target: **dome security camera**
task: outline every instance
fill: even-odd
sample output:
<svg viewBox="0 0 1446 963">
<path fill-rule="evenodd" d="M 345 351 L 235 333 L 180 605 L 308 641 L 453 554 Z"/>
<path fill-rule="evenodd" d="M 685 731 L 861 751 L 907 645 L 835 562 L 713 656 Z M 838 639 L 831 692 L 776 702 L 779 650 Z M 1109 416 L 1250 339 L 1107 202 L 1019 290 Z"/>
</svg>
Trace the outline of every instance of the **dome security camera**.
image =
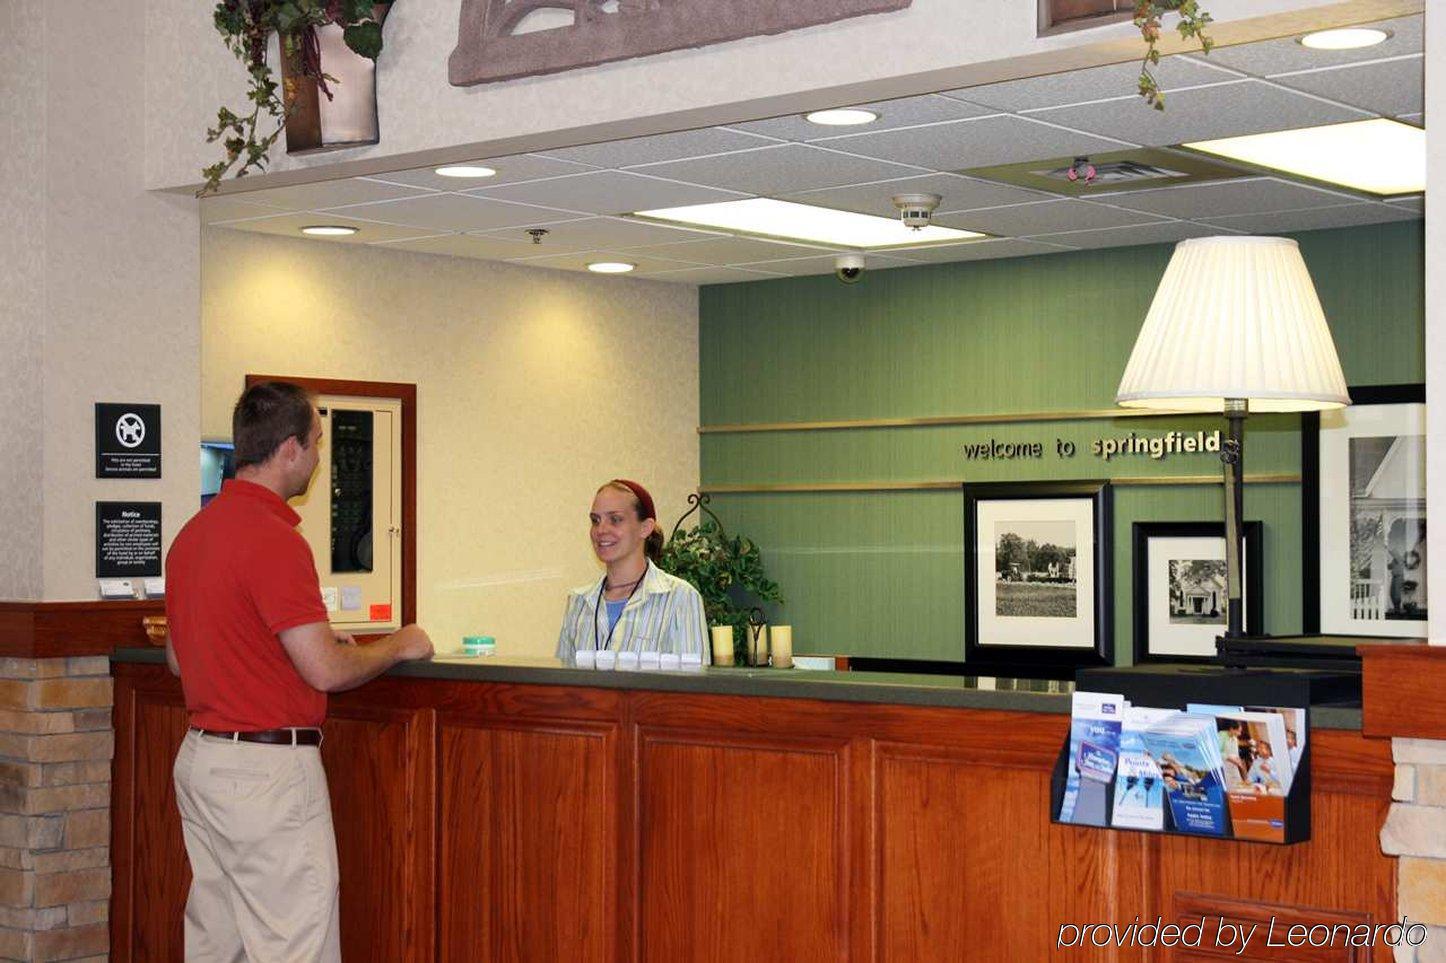
<svg viewBox="0 0 1446 963">
<path fill-rule="evenodd" d="M 932 214 L 943 200 L 939 194 L 924 193 L 907 193 L 893 196 L 891 200 L 898 211 L 902 222 L 912 230 L 919 230 L 930 225 Z"/>
<path fill-rule="evenodd" d="M 841 282 L 847 284 L 857 283 L 862 277 L 865 262 L 863 254 L 841 254 L 836 257 L 835 264 L 835 276 Z"/>
</svg>

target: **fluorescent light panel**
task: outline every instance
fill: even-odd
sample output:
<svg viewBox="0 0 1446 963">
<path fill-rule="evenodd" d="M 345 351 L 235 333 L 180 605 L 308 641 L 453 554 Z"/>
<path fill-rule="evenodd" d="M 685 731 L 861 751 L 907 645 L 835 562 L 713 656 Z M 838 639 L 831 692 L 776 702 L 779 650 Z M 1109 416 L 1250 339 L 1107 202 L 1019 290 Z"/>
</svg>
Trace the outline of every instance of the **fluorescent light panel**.
<svg viewBox="0 0 1446 963">
<path fill-rule="evenodd" d="M 1388 39 L 1390 35 L 1387 31 L 1375 28 L 1358 28 L 1343 28 L 1320 31 L 1303 36 L 1300 40 L 1301 44 L 1312 49 L 1333 51 L 1357 49 L 1378 45 Z"/>
<path fill-rule="evenodd" d="M 1423 192 L 1426 184 L 1425 130 L 1396 121 L 1380 118 L 1362 121 L 1184 144 L 1186 148 L 1380 196 L 1389 196 Z"/>
<path fill-rule="evenodd" d="M 318 236 L 348 236 L 357 234 L 359 229 L 354 227 L 341 225 L 311 225 L 300 228 L 303 234 Z"/>
<path fill-rule="evenodd" d="M 434 173 L 441 176 L 456 178 L 483 178 L 495 176 L 496 171 L 489 167 L 477 165 L 449 165 L 435 168 Z"/>
<path fill-rule="evenodd" d="M 807 121 L 814 124 L 824 126 L 858 126 L 875 122 L 879 115 L 875 112 L 860 108 L 840 108 L 810 112 L 804 116 Z"/>
<path fill-rule="evenodd" d="M 610 274 L 617 274 L 628 273 L 634 270 L 636 265 L 626 262 L 592 262 L 587 265 L 587 269 L 595 273 Z"/>
<path fill-rule="evenodd" d="M 973 240 L 987 236 L 980 233 L 934 226 L 913 230 L 894 219 L 765 198 L 750 199 L 636 212 L 636 216 L 650 220 L 759 235 L 781 239 L 852 248 L 876 248 L 923 245 L 936 242 Z"/>
</svg>

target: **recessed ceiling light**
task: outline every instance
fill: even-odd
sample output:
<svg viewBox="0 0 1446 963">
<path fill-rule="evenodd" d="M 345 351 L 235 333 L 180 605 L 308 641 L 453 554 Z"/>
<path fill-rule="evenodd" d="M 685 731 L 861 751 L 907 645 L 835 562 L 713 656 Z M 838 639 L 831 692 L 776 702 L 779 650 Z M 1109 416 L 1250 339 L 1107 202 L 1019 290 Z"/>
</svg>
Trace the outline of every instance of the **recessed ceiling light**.
<svg viewBox="0 0 1446 963">
<path fill-rule="evenodd" d="M 1380 196 L 1424 192 L 1426 184 L 1425 131 L 1421 128 L 1385 118 L 1184 144 L 1188 148 Z"/>
<path fill-rule="evenodd" d="M 594 262 L 587 264 L 587 269 L 592 272 L 606 274 L 619 274 L 631 272 L 635 269 L 636 265 L 628 262 Z"/>
<path fill-rule="evenodd" d="M 311 225 L 300 228 L 303 234 L 315 236 L 348 236 L 357 234 L 359 229 L 351 226 L 337 225 Z"/>
<path fill-rule="evenodd" d="M 935 242 L 972 240 L 986 236 L 980 233 L 931 225 L 918 230 L 909 229 L 898 219 L 764 198 L 751 199 L 637 212 L 639 218 L 735 231 L 782 239 L 856 248 L 879 248 L 895 246 L 916 246 Z"/>
<path fill-rule="evenodd" d="M 455 178 L 483 178 L 495 176 L 497 172 L 492 168 L 476 165 L 448 165 L 435 168 L 434 173 L 440 176 Z"/>
<path fill-rule="evenodd" d="M 1307 48 L 1330 51 L 1360 49 L 1380 44 L 1389 38 L 1390 33 L 1384 30 L 1373 28 L 1352 27 L 1319 31 L 1301 37 L 1299 42 Z"/>
<path fill-rule="evenodd" d="M 842 108 L 815 111 L 805 115 L 805 119 L 810 123 L 826 126 L 854 126 L 868 124 L 877 120 L 879 116 L 876 112 L 860 108 Z"/>
</svg>

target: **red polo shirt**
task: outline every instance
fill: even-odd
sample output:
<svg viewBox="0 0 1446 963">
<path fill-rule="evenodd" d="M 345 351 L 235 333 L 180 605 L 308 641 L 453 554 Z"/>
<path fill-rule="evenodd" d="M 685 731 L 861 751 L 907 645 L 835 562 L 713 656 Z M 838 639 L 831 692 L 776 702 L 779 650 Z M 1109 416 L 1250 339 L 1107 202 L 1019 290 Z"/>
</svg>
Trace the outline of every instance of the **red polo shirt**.
<svg viewBox="0 0 1446 963">
<path fill-rule="evenodd" d="M 325 717 L 326 694 L 307 685 L 292 663 L 277 635 L 285 629 L 328 620 L 310 547 L 295 528 L 301 519 L 275 492 L 254 483 L 228 479 L 217 497 L 182 528 L 166 557 L 166 606 L 170 630 L 192 726 L 223 731 L 319 726 Z"/>
</svg>

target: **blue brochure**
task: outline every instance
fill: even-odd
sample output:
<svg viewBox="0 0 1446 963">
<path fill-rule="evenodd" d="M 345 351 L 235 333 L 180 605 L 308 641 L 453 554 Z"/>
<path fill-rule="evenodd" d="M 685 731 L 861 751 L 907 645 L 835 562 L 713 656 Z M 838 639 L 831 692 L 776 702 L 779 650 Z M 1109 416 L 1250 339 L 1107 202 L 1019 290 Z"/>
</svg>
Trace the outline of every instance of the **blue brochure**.
<svg viewBox="0 0 1446 963">
<path fill-rule="evenodd" d="M 1141 735 L 1147 752 L 1160 770 L 1166 798 L 1176 831 L 1216 836 L 1226 836 L 1229 831 L 1228 814 L 1222 761 L 1214 716 L 1185 713 L 1156 724 Z"/>
</svg>

